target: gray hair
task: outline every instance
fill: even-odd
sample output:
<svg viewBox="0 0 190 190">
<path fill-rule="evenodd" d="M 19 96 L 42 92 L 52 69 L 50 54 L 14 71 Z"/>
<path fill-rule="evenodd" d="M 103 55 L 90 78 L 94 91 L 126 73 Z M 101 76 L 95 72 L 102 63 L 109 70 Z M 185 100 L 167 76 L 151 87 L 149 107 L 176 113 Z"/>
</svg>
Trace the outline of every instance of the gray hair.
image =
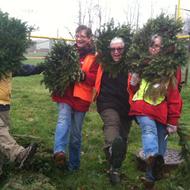
<svg viewBox="0 0 190 190">
<path fill-rule="evenodd" d="M 125 44 L 123 38 L 119 37 L 115 37 L 111 40 L 110 45 L 111 46 L 113 44 L 117 43 L 121 43 L 123 46 L 124 48 Z"/>
</svg>

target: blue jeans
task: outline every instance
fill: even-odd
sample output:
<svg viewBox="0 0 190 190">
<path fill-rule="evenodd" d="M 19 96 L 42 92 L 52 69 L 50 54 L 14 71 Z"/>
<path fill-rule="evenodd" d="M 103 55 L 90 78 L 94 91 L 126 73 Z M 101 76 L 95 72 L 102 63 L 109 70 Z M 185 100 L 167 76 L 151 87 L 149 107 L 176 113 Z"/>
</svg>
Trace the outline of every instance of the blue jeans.
<svg viewBox="0 0 190 190">
<path fill-rule="evenodd" d="M 79 169 L 80 165 L 80 153 L 82 137 L 82 127 L 83 121 L 85 114 L 85 112 L 80 112 L 73 109 L 70 105 L 63 103 L 58 103 L 58 108 L 59 112 L 58 115 L 58 119 L 55 134 L 54 154 L 58 152 L 66 152 L 67 147 L 69 144 L 69 168 L 70 170 L 74 170 Z"/>
<path fill-rule="evenodd" d="M 167 140 L 165 140 L 165 137 L 167 133 L 166 126 L 165 126 L 154 120 L 153 120 L 147 116 L 136 116 L 136 117 L 141 128 L 142 134 L 142 138 L 143 150 L 146 158 L 149 156 L 154 156 L 155 154 L 159 154 L 163 156 L 164 156 L 166 149 L 167 144 Z"/>
</svg>

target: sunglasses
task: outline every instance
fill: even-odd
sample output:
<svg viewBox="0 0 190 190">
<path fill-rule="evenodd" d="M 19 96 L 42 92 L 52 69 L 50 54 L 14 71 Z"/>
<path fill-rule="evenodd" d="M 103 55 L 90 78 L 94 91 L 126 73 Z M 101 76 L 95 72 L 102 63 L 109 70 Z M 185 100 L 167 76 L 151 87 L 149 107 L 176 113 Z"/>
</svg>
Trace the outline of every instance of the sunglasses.
<svg viewBox="0 0 190 190">
<path fill-rule="evenodd" d="M 110 51 L 113 52 L 118 52 L 119 53 L 123 52 L 124 48 L 110 48 Z"/>
</svg>

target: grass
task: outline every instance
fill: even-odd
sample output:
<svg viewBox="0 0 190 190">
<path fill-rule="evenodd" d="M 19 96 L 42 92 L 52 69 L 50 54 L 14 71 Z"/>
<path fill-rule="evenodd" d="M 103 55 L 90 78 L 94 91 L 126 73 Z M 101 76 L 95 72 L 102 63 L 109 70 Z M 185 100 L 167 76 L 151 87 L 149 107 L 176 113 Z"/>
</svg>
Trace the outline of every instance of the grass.
<svg viewBox="0 0 190 190">
<path fill-rule="evenodd" d="M 135 154 L 141 146 L 140 133 L 138 126 L 134 124 L 130 133 L 127 157 L 122 166 L 122 183 L 116 186 L 112 186 L 105 171 L 106 166 L 105 159 L 102 149 L 103 145 L 102 122 L 98 114 L 95 110 L 95 105 L 91 106 L 90 111 L 86 115 L 83 128 L 83 140 L 81 160 L 81 167 L 79 171 L 72 173 L 55 168 L 52 161 L 52 150 L 54 138 L 54 134 L 57 117 L 57 109 L 56 104 L 52 102 L 49 93 L 40 82 L 42 78 L 42 75 L 37 75 L 35 76 L 14 78 L 13 85 L 11 115 L 11 132 L 21 145 L 26 145 L 32 141 L 37 141 L 39 145 L 38 153 L 36 155 L 32 166 L 23 170 L 17 171 L 11 164 L 5 165 L 6 173 L 6 177 L 0 182 L 0 189 L 5 190 L 47 190 L 60 190 L 64 189 L 75 190 L 106 190 L 119 189 L 123 190 L 127 189 L 132 190 L 136 190 L 143 189 L 138 177 L 143 175 L 143 173 L 137 169 L 137 164 L 135 160 Z M 182 117 L 182 122 L 190 125 L 189 114 L 190 107 L 189 96 L 190 86 L 188 85 L 183 90 L 182 94 L 184 101 L 184 105 Z M 169 147 L 174 147 L 179 148 L 177 134 L 169 138 Z M 162 180 L 156 184 L 156 190 L 167 190 L 166 184 L 168 180 Z"/>
</svg>

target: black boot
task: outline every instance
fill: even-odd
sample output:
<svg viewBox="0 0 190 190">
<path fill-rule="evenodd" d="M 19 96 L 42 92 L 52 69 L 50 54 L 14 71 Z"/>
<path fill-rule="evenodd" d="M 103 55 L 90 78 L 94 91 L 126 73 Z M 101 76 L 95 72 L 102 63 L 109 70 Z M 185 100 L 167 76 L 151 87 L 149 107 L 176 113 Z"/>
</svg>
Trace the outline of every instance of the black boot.
<svg viewBox="0 0 190 190">
<path fill-rule="evenodd" d="M 159 179 L 161 179 L 163 172 L 164 160 L 162 156 L 162 155 L 157 154 L 154 156 L 149 156 L 146 160 L 146 173 L 145 177 L 142 177 L 141 179 L 146 189 L 152 189 L 154 186 L 155 181 Z"/>
<path fill-rule="evenodd" d="M 118 184 L 118 182 L 119 184 L 121 180 L 120 177 L 120 169 L 114 168 L 113 169 L 112 165 L 109 171 L 110 182 L 114 185 Z"/>
<path fill-rule="evenodd" d="M 120 137 L 116 137 L 113 142 L 112 144 L 111 151 L 112 155 L 111 153 L 111 163 L 114 169 L 115 168 L 120 168 L 123 160 L 125 159 L 126 149 L 126 144 L 125 144 L 123 139 L 121 138 L 123 137 L 118 136 Z"/>
<path fill-rule="evenodd" d="M 110 170 L 110 180 L 112 184 L 118 184 L 120 181 L 120 169 L 123 159 L 124 161 L 126 150 L 126 146 L 121 136 L 115 138 L 112 144 L 111 151 L 111 157 L 110 161 L 111 165 Z"/>
<path fill-rule="evenodd" d="M 153 165 L 153 169 L 152 173 L 153 171 L 153 175 L 155 178 L 155 180 L 160 180 L 163 176 L 164 163 L 164 159 L 162 155 L 158 154 L 157 154 L 153 157 L 155 157 L 154 166 Z"/>
</svg>

